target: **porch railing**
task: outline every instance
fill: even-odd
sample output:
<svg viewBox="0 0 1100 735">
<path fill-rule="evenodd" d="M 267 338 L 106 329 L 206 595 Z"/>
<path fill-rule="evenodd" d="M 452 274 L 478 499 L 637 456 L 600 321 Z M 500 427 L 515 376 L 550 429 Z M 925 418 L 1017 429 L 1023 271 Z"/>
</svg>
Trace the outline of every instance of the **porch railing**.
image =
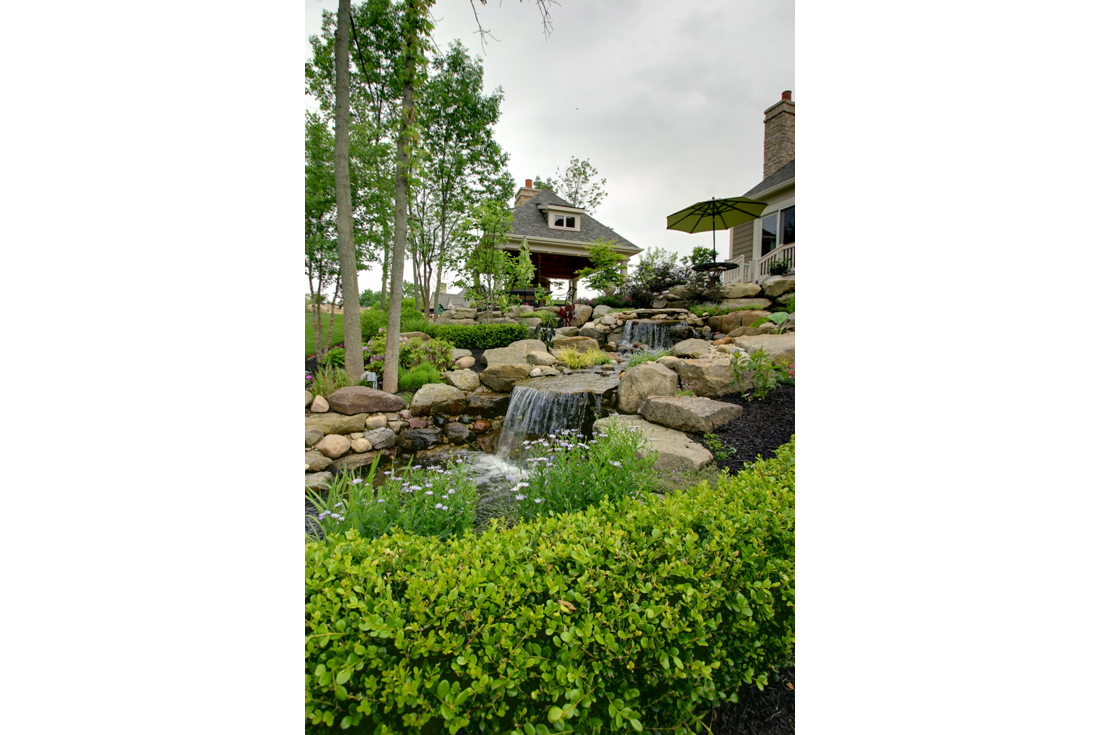
<svg viewBox="0 0 1100 735">
<path fill-rule="evenodd" d="M 769 276 L 769 267 L 774 263 L 788 260 L 791 271 L 795 268 L 795 243 L 791 243 L 780 247 L 757 260 L 755 264 L 755 276 L 758 281 Z"/>
<path fill-rule="evenodd" d="M 739 267 L 724 271 L 722 281 L 724 283 L 734 283 L 749 282 L 753 280 L 753 270 L 751 266 L 751 261 L 746 261 L 744 254 L 725 262 L 732 263 L 736 263 Z"/>
</svg>

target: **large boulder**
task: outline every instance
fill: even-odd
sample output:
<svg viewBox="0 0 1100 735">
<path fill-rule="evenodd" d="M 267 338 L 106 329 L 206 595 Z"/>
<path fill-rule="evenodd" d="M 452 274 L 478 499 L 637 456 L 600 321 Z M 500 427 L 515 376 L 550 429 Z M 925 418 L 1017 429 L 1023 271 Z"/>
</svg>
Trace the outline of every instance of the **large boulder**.
<svg viewBox="0 0 1100 735">
<path fill-rule="evenodd" d="M 761 287 L 755 283 L 732 283 L 723 285 L 720 288 L 721 297 L 724 299 L 737 299 L 753 297 L 760 293 Z"/>
<path fill-rule="evenodd" d="M 685 358 L 699 358 L 710 354 L 710 343 L 701 339 L 687 339 L 673 345 L 671 349 L 671 354 L 676 357 Z"/>
<path fill-rule="evenodd" d="M 328 402 L 331 410 L 345 415 L 366 414 L 393 411 L 399 411 L 406 408 L 406 404 L 404 400 L 395 395 L 363 386 L 349 386 L 337 390 L 328 396 Z"/>
<path fill-rule="evenodd" d="M 510 393 L 515 382 L 527 378 L 532 368 L 528 364 L 490 364 L 479 376 L 481 383 L 491 390 L 498 393 Z"/>
<path fill-rule="evenodd" d="M 364 431 L 367 414 L 360 414 L 349 416 L 330 412 L 321 414 L 310 414 L 305 416 L 305 430 L 315 429 L 323 434 L 348 434 Z"/>
<path fill-rule="evenodd" d="M 771 301 L 766 298 L 742 298 L 740 299 L 727 299 L 720 302 L 721 307 L 733 309 L 745 309 L 749 308 L 757 310 L 763 310 L 768 309 L 771 305 Z"/>
<path fill-rule="evenodd" d="M 576 315 L 571 324 L 566 326 L 575 326 L 579 327 L 588 322 L 593 313 L 593 309 L 591 306 L 584 304 L 575 304 L 575 311 Z"/>
<path fill-rule="evenodd" d="M 347 453 L 350 449 L 351 444 L 347 437 L 337 434 L 331 434 L 324 437 L 316 446 L 316 450 L 330 459 L 335 459 Z"/>
<path fill-rule="evenodd" d="M 451 362 L 453 364 L 463 358 L 472 356 L 472 352 L 468 349 L 454 348 L 451 351 Z"/>
<path fill-rule="evenodd" d="M 477 324 L 477 321 L 473 318 L 448 318 L 444 316 L 440 316 L 435 320 L 435 324 L 440 325 L 456 325 L 473 326 Z"/>
<path fill-rule="evenodd" d="M 638 416 L 620 416 L 605 417 L 596 421 L 594 427 L 599 430 L 605 430 L 613 423 L 640 431 L 642 435 L 648 439 L 647 445 L 650 450 L 656 453 L 656 469 L 661 472 L 682 471 L 695 471 L 713 461 L 713 455 L 703 446 L 695 442 L 683 432 L 651 423 Z"/>
<path fill-rule="evenodd" d="M 711 317 L 706 321 L 712 330 L 728 334 L 734 328 L 751 325 L 755 321 L 760 318 L 769 316 L 769 312 L 760 310 L 741 310 L 718 316 Z"/>
<path fill-rule="evenodd" d="M 445 425 L 444 430 L 445 436 L 453 443 L 457 443 L 466 441 L 470 434 L 469 428 L 463 424 L 458 422 L 452 422 Z"/>
<path fill-rule="evenodd" d="M 549 353 L 531 352 L 527 354 L 526 361 L 528 364 L 536 366 L 553 366 L 558 361 L 555 357 Z"/>
<path fill-rule="evenodd" d="M 638 414 L 650 422 L 681 431 L 692 433 L 712 433 L 719 427 L 740 417 L 743 410 L 741 406 L 717 401 L 702 397 L 663 395 L 647 397 L 638 410 Z"/>
<path fill-rule="evenodd" d="M 562 327 L 555 330 L 555 335 L 562 337 L 570 337 L 577 336 L 580 331 L 578 327 L 570 326 Z"/>
<path fill-rule="evenodd" d="M 410 429 L 405 431 L 402 436 L 402 444 L 404 448 L 410 451 L 414 451 L 423 450 L 442 443 L 443 437 L 442 429 L 435 427 L 418 429 Z"/>
<path fill-rule="evenodd" d="M 599 342 L 595 339 L 585 336 L 576 336 L 574 337 L 555 337 L 552 342 L 552 347 L 556 350 L 568 347 L 573 347 L 579 352 L 583 353 L 589 350 L 599 350 Z"/>
<path fill-rule="evenodd" d="M 684 299 L 691 288 L 689 284 L 678 284 L 668 289 L 667 294 L 676 300 L 680 300 Z"/>
<path fill-rule="evenodd" d="M 453 319 L 473 319 L 476 315 L 476 308 L 460 308 L 456 307 L 444 313 L 444 316 Z"/>
<path fill-rule="evenodd" d="M 666 366 L 654 362 L 637 365 L 624 372 L 618 388 L 618 411 L 625 413 L 635 413 L 648 396 L 657 395 L 665 396 L 674 394 L 678 387 L 678 374 Z"/>
<path fill-rule="evenodd" d="M 728 357 L 716 358 L 682 359 L 674 366 L 684 388 L 692 390 L 696 396 L 715 398 L 736 392 L 736 388 L 733 384 L 733 377 Z"/>
<path fill-rule="evenodd" d="M 312 472 L 319 472 L 326 469 L 333 461 L 320 452 L 315 450 L 305 451 L 305 462 L 307 466 L 307 471 Z"/>
<path fill-rule="evenodd" d="M 366 432 L 363 438 L 370 442 L 374 449 L 380 449 L 394 446 L 396 439 L 396 435 L 394 431 L 387 427 L 383 427 Z"/>
<path fill-rule="evenodd" d="M 443 379 L 450 385 L 461 391 L 471 392 L 477 389 L 480 384 L 477 373 L 470 369 L 461 369 L 442 373 Z"/>
<path fill-rule="evenodd" d="M 498 418 L 506 415 L 511 396 L 507 394 L 487 393 L 475 393 L 468 397 L 467 413 L 471 415 L 486 418 Z"/>
<path fill-rule="evenodd" d="M 589 326 L 587 325 L 579 330 L 579 336 L 585 337 L 596 340 L 598 344 L 606 341 L 608 337 L 608 333 L 594 326 Z"/>
<path fill-rule="evenodd" d="M 792 276 L 770 276 L 763 281 L 761 285 L 764 295 L 774 298 L 795 290 L 795 278 Z"/>
<path fill-rule="evenodd" d="M 345 455 L 333 462 L 329 469 L 335 472 L 346 472 L 364 469 L 369 467 L 380 452 L 375 451 L 363 452 L 365 453 L 349 454 Z"/>
<path fill-rule="evenodd" d="M 328 472 L 317 472 L 305 475 L 305 488 L 310 490 L 319 491 L 327 489 L 331 483 L 334 477 L 332 473 Z"/>
<path fill-rule="evenodd" d="M 465 395 L 462 390 L 454 386 L 441 383 L 430 383 L 422 386 L 413 397 L 411 405 L 411 411 L 414 416 L 426 416 L 439 413 L 460 414 L 465 408 Z"/>
<path fill-rule="evenodd" d="M 526 363 L 527 354 L 531 352 L 547 353 L 546 345 L 541 340 L 533 339 L 517 340 L 506 347 L 486 349 L 482 356 L 482 363 L 487 366 L 522 364 Z"/>
<path fill-rule="evenodd" d="M 610 313 L 611 307 L 605 304 L 601 304 L 593 308 L 592 317 L 595 319 L 601 318 L 606 315 Z"/>
<path fill-rule="evenodd" d="M 783 359 L 795 361 L 795 334 L 789 332 L 782 334 L 765 334 L 754 336 L 742 336 L 734 339 L 734 344 L 750 353 L 758 349 L 762 349 L 774 360 Z"/>
</svg>

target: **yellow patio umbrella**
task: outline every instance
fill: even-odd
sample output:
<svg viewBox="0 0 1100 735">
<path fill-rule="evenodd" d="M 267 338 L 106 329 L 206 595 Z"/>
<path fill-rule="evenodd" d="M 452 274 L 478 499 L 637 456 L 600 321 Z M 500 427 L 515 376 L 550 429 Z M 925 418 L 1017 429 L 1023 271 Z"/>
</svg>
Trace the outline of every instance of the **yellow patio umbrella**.
<svg viewBox="0 0 1100 735">
<path fill-rule="evenodd" d="M 670 215 L 666 219 L 667 225 L 666 229 L 694 233 L 708 231 L 712 231 L 712 252 L 715 264 L 717 263 L 715 232 L 719 229 L 730 229 L 735 226 L 758 218 L 768 203 L 743 197 L 704 200 Z"/>
</svg>

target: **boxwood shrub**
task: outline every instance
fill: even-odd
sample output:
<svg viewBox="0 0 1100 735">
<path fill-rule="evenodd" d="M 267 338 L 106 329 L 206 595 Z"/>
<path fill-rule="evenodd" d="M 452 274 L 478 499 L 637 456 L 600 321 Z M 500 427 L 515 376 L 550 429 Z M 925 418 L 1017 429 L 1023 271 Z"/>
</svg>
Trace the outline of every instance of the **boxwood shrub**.
<svg viewBox="0 0 1100 735">
<path fill-rule="evenodd" d="M 508 346 L 514 342 L 529 338 L 528 328 L 522 324 L 443 325 L 433 324 L 423 330 L 433 338 L 450 341 L 456 348 L 467 349 L 484 349 Z"/>
<path fill-rule="evenodd" d="M 370 733 L 518 733 L 650 731 L 693 733 L 710 707 L 735 698 L 740 685 L 764 685 L 769 671 L 791 662 L 794 642 L 794 439 L 771 460 L 756 462 L 736 476 L 667 496 L 600 504 L 583 512 L 551 516 L 446 542 L 398 533 L 368 542 L 354 533 L 306 546 L 306 720 L 309 733 L 341 728 Z"/>
</svg>

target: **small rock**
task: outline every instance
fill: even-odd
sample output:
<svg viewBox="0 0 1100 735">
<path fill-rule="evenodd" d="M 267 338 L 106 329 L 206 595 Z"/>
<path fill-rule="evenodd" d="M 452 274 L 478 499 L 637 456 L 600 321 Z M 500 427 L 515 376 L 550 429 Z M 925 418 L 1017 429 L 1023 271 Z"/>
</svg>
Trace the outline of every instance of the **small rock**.
<svg viewBox="0 0 1100 735">
<path fill-rule="evenodd" d="M 305 430 L 305 447 L 313 447 L 323 438 L 324 434 L 320 430 L 313 428 Z"/>
<path fill-rule="evenodd" d="M 376 414 L 369 417 L 365 420 L 365 428 L 367 431 L 380 428 L 385 428 L 387 425 L 387 420 L 384 414 Z"/>
<path fill-rule="evenodd" d="M 420 429 L 427 428 L 430 423 L 429 419 L 425 417 L 417 417 L 409 420 L 408 425 L 409 429 Z"/>
<path fill-rule="evenodd" d="M 369 441 L 361 437 L 352 440 L 350 446 L 352 452 L 361 453 L 369 451 L 373 448 Z"/>
<path fill-rule="evenodd" d="M 305 390 L 305 407 L 309 407 L 312 402 L 313 398 L 312 394 L 309 390 Z"/>
<path fill-rule="evenodd" d="M 321 395 L 317 395 L 313 400 L 310 406 L 311 413 L 327 413 L 330 409 L 329 404 Z"/>
<path fill-rule="evenodd" d="M 305 488 L 311 490 L 320 491 L 328 488 L 334 478 L 331 472 L 317 472 L 305 475 Z"/>
<path fill-rule="evenodd" d="M 364 432 L 354 432 L 350 434 L 349 433 L 348 438 L 353 441 L 357 439 L 363 438 Z"/>
<path fill-rule="evenodd" d="M 471 430 L 461 423 L 453 422 L 447 424 L 444 428 L 444 434 L 446 438 L 453 442 L 460 442 L 465 441 L 469 436 Z"/>
<path fill-rule="evenodd" d="M 710 354 L 710 346 L 705 340 L 697 339 L 688 339 L 677 343 L 673 346 L 671 351 L 673 356 L 684 358 L 697 358 Z"/>
<path fill-rule="evenodd" d="M 458 359 L 454 364 L 455 370 L 460 370 L 472 368 L 475 363 L 475 358 L 471 356 L 465 356 Z"/>
<path fill-rule="evenodd" d="M 471 424 L 469 428 L 475 433 L 483 433 L 489 430 L 491 426 L 489 422 L 483 419 L 479 419 Z"/>
<path fill-rule="evenodd" d="M 394 446 L 396 439 L 395 432 L 389 428 L 379 428 L 364 434 L 364 439 L 368 441 L 376 449 L 386 448 Z"/>
<path fill-rule="evenodd" d="M 307 466 L 307 471 L 314 472 L 322 471 L 330 465 L 332 461 L 318 451 L 315 450 L 305 451 L 305 463 Z"/>
</svg>

